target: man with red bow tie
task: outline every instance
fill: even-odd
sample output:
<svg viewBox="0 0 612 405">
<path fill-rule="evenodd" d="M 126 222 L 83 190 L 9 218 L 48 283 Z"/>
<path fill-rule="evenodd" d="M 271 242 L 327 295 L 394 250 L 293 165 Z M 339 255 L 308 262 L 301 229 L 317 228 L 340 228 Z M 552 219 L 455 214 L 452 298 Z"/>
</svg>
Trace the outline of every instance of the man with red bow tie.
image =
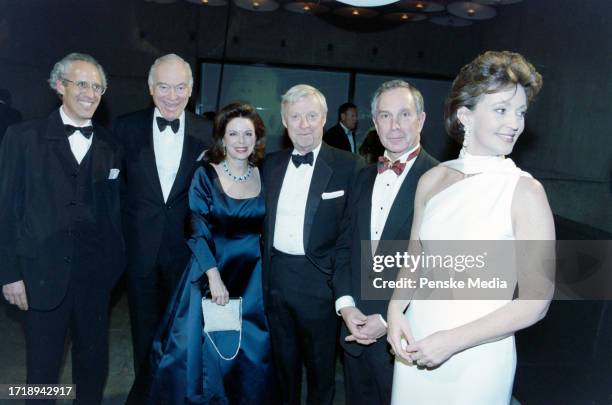
<svg viewBox="0 0 612 405">
<path fill-rule="evenodd" d="M 420 147 L 420 134 L 425 121 L 424 103 L 421 93 L 407 82 L 399 80 L 384 82 L 375 92 L 372 102 L 372 117 L 380 140 L 385 149 L 377 164 L 368 166 L 361 170 L 350 195 L 349 210 L 344 220 L 340 254 L 350 254 L 350 260 L 340 262 L 349 264 L 337 269 L 334 279 L 334 291 L 336 298 L 336 311 L 344 320 L 341 336 L 341 345 L 344 351 L 346 403 L 390 404 L 393 370 L 393 360 L 385 337 L 387 330 L 385 318 L 388 300 L 366 300 L 361 295 L 362 278 L 361 273 L 362 260 L 373 261 L 373 255 L 384 254 L 385 247 L 377 241 L 409 240 L 413 214 L 413 203 L 416 186 L 421 175 L 438 163 Z M 362 240 L 373 240 L 372 248 L 362 252 Z M 386 274 L 385 279 L 396 279 L 393 275 Z"/>
</svg>

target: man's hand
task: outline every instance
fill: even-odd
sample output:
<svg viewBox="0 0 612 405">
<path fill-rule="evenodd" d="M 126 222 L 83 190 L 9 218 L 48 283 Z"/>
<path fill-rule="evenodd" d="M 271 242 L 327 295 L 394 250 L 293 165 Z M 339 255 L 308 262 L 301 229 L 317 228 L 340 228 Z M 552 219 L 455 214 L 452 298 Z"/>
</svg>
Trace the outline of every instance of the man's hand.
<svg viewBox="0 0 612 405">
<path fill-rule="evenodd" d="M 15 282 L 3 285 L 2 290 L 3 295 L 6 300 L 11 304 L 16 305 L 20 309 L 24 311 L 28 309 L 28 305 L 25 286 L 23 279 Z"/>
<path fill-rule="evenodd" d="M 370 345 L 374 343 L 381 337 L 385 335 L 387 331 L 386 327 L 382 321 L 380 314 L 371 314 L 366 317 L 366 322 L 359 330 L 361 334 L 365 336 L 365 338 L 357 338 L 352 335 L 346 338 L 347 341 L 355 341 L 360 344 L 365 345 Z"/>
<path fill-rule="evenodd" d="M 350 335 L 345 338 L 346 341 L 355 341 L 358 339 L 368 339 L 367 335 L 366 335 L 361 332 L 361 328 L 366 324 L 367 318 L 358 308 L 352 306 L 341 308 L 340 312 L 350 334 Z"/>
</svg>

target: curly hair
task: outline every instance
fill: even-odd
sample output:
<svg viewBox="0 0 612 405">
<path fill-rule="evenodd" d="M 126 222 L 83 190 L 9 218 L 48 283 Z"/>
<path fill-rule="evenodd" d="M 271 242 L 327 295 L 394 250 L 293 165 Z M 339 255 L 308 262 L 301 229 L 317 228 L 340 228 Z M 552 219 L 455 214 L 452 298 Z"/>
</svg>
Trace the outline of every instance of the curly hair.
<svg viewBox="0 0 612 405">
<path fill-rule="evenodd" d="M 253 123 L 256 139 L 253 153 L 249 157 L 249 163 L 255 166 L 262 160 L 265 154 L 266 132 L 264 124 L 261 118 L 254 107 L 248 103 L 236 102 L 223 107 L 217 114 L 214 121 L 213 144 L 207 153 L 207 160 L 212 163 L 219 163 L 225 159 L 225 150 L 223 146 L 223 139 L 225 135 L 226 128 L 230 121 L 235 118 L 243 118 L 248 119 Z"/>
<path fill-rule="evenodd" d="M 542 78 L 531 63 L 518 53 L 507 51 L 487 51 L 462 68 L 453 83 L 445 104 L 445 126 L 448 134 L 461 143 L 463 141 L 464 129 L 457 116 L 457 111 L 464 106 L 472 111 L 480 100 L 481 96 L 497 92 L 519 84 L 524 88 L 528 102 L 532 101 L 539 92 L 543 84 Z"/>
</svg>

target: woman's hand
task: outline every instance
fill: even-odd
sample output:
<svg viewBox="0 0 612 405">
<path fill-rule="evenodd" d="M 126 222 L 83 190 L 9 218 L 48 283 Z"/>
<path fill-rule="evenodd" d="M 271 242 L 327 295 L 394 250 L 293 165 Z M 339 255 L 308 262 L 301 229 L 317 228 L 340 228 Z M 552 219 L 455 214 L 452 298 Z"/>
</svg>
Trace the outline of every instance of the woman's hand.
<svg viewBox="0 0 612 405">
<path fill-rule="evenodd" d="M 431 368 L 436 367 L 443 363 L 447 360 L 459 350 L 457 343 L 457 339 L 453 337 L 451 331 L 438 331 L 418 341 L 412 343 L 407 346 L 405 350 L 409 353 L 411 359 L 419 366 Z"/>
<path fill-rule="evenodd" d="M 217 268 L 216 267 L 209 269 L 206 273 L 207 277 L 211 294 L 211 301 L 219 305 L 226 305 L 229 301 L 229 293 L 221 278 L 220 274 Z"/>
<path fill-rule="evenodd" d="M 387 339 L 390 344 L 395 355 L 405 361 L 410 363 L 412 360 L 409 352 L 405 350 L 406 345 L 415 341 L 411 332 L 409 324 L 403 313 L 402 305 L 397 302 L 391 301 L 388 309 L 387 318 L 388 327 L 387 332 Z"/>
</svg>

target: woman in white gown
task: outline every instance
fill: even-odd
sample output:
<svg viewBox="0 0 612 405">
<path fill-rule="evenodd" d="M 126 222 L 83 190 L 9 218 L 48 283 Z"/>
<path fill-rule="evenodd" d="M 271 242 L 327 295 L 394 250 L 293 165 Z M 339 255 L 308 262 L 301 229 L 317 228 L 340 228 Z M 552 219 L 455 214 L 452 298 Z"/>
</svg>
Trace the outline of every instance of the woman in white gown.
<svg viewBox="0 0 612 405">
<path fill-rule="evenodd" d="M 432 241 L 483 240 L 554 240 L 554 226 L 551 212 L 543 187 L 527 173 L 520 170 L 507 157 L 523 130 L 527 106 L 542 86 L 541 75 L 521 55 L 509 52 L 485 52 L 463 68 L 453 83 L 446 105 L 445 122 L 448 133 L 462 140 L 463 147 L 458 159 L 443 163 L 428 172 L 420 179 L 416 193 L 410 252 L 427 253 Z M 531 286 L 521 284 L 519 276 L 518 297 L 509 296 L 495 300 L 426 300 L 408 299 L 397 288 L 388 308 L 388 339 L 396 356 L 391 404 L 436 404 L 506 405 L 510 402 L 516 364 L 514 332 L 531 325 L 543 318 L 547 311 L 553 291 L 552 281 L 547 282 L 536 299 L 521 299 Z M 402 270 L 397 278 L 407 276 Z"/>
</svg>

